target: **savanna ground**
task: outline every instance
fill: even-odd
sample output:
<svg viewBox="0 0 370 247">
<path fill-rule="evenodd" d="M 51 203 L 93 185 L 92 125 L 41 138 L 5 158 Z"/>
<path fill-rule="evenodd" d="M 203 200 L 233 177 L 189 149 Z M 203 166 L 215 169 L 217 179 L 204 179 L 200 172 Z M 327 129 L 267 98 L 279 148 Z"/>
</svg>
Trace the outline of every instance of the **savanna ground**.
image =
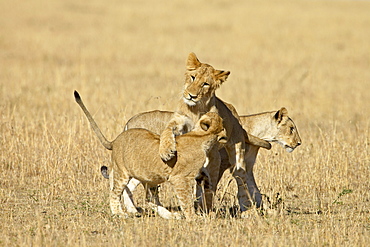
<svg viewBox="0 0 370 247">
<path fill-rule="evenodd" d="M 0 202 L 0 246 L 239 246 L 243 245 L 282 246 L 364 246 L 370 243 L 370 133 L 370 1 L 95 1 L 36 1 L 0 1 Z M 201 61 L 209 63 L 216 68 L 231 71 L 229 79 L 217 92 L 218 96 L 236 107 L 241 115 L 273 110 L 285 106 L 297 124 L 303 143 L 291 155 L 275 144 L 272 150 L 260 152 L 255 169 L 257 181 L 269 208 L 261 217 L 253 208 L 248 219 L 229 214 L 228 209 L 236 205 L 235 184 L 227 173 L 223 179 L 217 196 L 216 209 L 219 213 L 215 219 L 204 217 L 192 222 L 166 220 L 156 217 L 120 219 L 111 217 L 108 201 L 108 182 L 100 174 L 100 166 L 110 162 L 110 153 L 101 146 L 78 105 L 74 102 L 73 91 L 77 89 L 105 135 L 111 140 L 121 132 L 126 121 L 136 113 L 155 109 L 173 110 L 182 88 L 185 60 L 189 52 L 195 52 Z M 171 188 L 163 186 L 162 202 L 167 206 L 177 206 Z M 143 204 L 143 190 L 135 194 L 139 205 Z"/>
</svg>

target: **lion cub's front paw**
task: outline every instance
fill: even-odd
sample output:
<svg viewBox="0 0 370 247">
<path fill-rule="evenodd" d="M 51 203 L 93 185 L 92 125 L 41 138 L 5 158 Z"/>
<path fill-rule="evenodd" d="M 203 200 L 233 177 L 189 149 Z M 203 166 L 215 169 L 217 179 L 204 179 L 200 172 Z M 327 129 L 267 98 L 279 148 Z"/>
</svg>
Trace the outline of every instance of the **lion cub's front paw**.
<svg viewBox="0 0 370 247">
<path fill-rule="evenodd" d="M 164 131 L 160 137 L 159 154 L 162 160 L 164 161 L 168 161 L 176 156 L 176 142 L 175 135 L 171 132 L 173 131 Z"/>
<path fill-rule="evenodd" d="M 164 147 L 164 145 L 160 145 L 159 152 L 160 156 L 163 161 L 168 161 L 175 157 L 176 153 L 176 146 L 174 145 L 169 146 L 171 147 Z"/>
</svg>

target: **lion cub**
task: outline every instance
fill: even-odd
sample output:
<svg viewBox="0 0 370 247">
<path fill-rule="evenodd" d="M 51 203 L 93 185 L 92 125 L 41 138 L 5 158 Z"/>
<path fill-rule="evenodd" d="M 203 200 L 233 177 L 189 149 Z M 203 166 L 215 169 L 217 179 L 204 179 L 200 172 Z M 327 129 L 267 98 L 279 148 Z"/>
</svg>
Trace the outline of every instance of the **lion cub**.
<svg viewBox="0 0 370 247">
<path fill-rule="evenodd" d="M 225 144 L 227 141 L 226 134 L 221 117 L 216 113 L 205 113 L 199 120 L 192 131 L 180 136 L 176 137 L 177 153 L 175 164 L 169 165 L 161 159 L 158 152 L 160 141 L 160 136 L 145 129 L 132 129 L 122 132 L 114 141 L 110 142 L 103 135 L 89 112 L 84 105 L 77 91 L 74 94 L 76 101 L 80 106 L 89 120 L 92 128 L 105 148 L 112 151 L 112 164 L 109 175 L 110 185 L 110 207 L 113 214 L 124 215 L 120 202 L 121 196 L 124 190 L 128 190 L 127 185 L 131 178 L 135 178 L 147 186 L 145 187 L 151 187 L 167 181 L 171 183 L 179 200 L 180 206 L 187 220 L 195 215 L 193 204 L 193 193 L 192 186 L 195 182 L 195 178 L 198 174 L 206 161 L 207 154 L 217 142 Z"/>
</svg>

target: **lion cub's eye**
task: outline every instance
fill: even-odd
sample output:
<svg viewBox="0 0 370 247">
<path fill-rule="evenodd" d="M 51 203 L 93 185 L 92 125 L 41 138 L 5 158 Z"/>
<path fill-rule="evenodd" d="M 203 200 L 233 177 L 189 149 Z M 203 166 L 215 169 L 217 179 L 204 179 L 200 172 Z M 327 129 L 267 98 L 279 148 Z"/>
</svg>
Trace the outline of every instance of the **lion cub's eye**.
<svg viewBox="0 0 370 247">
<path fill-rule="evenodd" d="M 202 84 L 202 87 L 209 86 L 209 84 L 205 82 Z"/>
<path fill-rule="evenodd" d="M 192 76 L 191 74 L 191 80 L 194 81 L 195 80 L 195 76 Z"/>
</svg>

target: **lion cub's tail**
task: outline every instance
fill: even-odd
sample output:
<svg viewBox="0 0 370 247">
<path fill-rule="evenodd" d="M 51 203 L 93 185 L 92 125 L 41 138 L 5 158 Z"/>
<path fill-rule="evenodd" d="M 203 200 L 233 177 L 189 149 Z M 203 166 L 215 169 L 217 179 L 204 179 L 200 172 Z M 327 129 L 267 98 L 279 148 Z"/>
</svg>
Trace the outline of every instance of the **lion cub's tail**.
<svg viewBox="0 0 370 247">
<path fill-rule="evenodd" d="M 81 98 L 78 92 L 76 91 L 74 91 L 74 96 L 76 101 L 82 109 L 88 119 L 90 123 L 91 127 L 105 148 L 109 150 L 112 150 L 112 143 L 108 141 L 105 137 L 101 132 L 101 131 L 94 120 L 89 112 L 83 103 Z"/>
</svg>

